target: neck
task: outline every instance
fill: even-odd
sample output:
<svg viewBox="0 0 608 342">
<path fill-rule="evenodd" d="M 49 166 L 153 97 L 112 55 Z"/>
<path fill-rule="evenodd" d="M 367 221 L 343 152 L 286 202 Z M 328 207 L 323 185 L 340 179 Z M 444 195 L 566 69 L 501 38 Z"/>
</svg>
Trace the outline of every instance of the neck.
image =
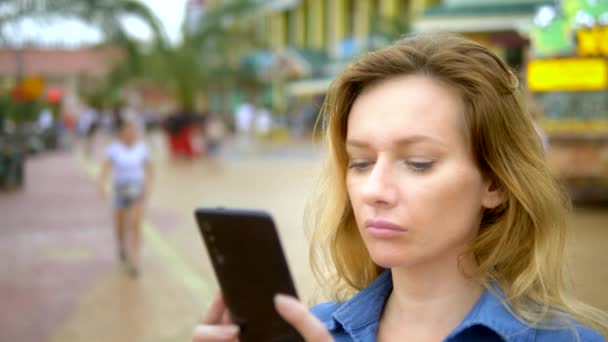
<svg viewBox="0 0 608 342">
<path fill-rule="evenodd" d="M 131 140 L 121 139 L 122 144 L 126 146 L 133 146 L 136 142 L 135 140 Z"/>
<path fill-rule="evenodd" d="M 477 282 L 466 277 L 463 272 L 471 269 L 475 265 L 474 260 L 463 260 L 459 267 L 458 259 L 451 256 L 448 262 L 437 262 L 431 265 L 427 264 L 404 268 L 392 268 L 393 290 L 387 301 L 383 318 L 395 319 L 401 322 L 408 322 L 419 327 L 444 327 L 448 332 L 458 325 L 475 304 L 483 292 L 483 287 Z"/>
</svg>

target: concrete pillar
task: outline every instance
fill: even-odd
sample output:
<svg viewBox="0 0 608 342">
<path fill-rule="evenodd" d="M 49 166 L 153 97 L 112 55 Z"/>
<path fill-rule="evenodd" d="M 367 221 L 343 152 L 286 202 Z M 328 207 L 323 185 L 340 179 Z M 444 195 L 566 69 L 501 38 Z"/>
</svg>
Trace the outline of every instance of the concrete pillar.
<svg viewBox="0 0 608 342">
<path fill-rule="evenodd" d="M 327 3 L 327 8 L 328 38 L 327 47 L 331 58 L 337 58 L 337 48 L 338 42 L 344 38 L 345 15 L 344 10 L 344 0 L 333 0 L 328 2 Z"/>
<path fill-rule="evenodd" d="M 358 46 L 361 47 L 366 48 L 370 29 L 370 11 L 371 7 L 370 0 L 358 0 L 354 2 L 355 8 L 355 17 L 354 34 L 357 41 Z"/>
<path fill-rule="evenodd" d="M 389 17 L 391 18 L 396 16 L 397 14 L 397 5 L 396 0 L 379 0 L 380 2 L 380 15 L 383 17 Z"/>
<path fill-rule="evenodd" d="M 293 17 L 295 22 L 289 24 L 294 26 L 293 27 L 295 31 L 295 46 L 303 49 L 306 45 L 306 28 L 305 15 L 304 9 L 301 3 L 294 9 L 293 8 L 294 13 Z"/>
<path fill-rule="evenodd" d="M 308 29 L 308 44 L 311 48 L 321 50 L 325 47 L 324 44 L 324 38 L 326 26 L 326 11 L 324 10 L 325 4 L 325 0 L 308 0 L 307 4 L 308 6 L 307 31 Z"/>
<path fill-rule="evenodd" d="M 272 14 L 271 19 L 271 46 L 273 50 L 280 50 L 284 48 L 286 44 L 285 39 L 286 34 L 285 29 L 285 17 L 284 12 L 277 12 Z"/>
</svg>

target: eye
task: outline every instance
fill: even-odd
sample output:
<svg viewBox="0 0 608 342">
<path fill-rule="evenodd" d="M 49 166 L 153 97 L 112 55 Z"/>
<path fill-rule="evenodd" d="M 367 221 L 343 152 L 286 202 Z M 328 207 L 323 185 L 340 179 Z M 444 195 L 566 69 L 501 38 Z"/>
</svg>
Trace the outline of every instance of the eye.
<svg viewBox="0 0 608 342">
<path fill-rule="evenodd" d="M 419 172 L 421 173 L 427 171 L 431 169 L 434 163 L 434 161 L 406 161 L 406 165 L 412 170 L 415 172 Z"/>
<path fill-rule="evenodd" d="M 348 169 L 353 169 L 357 171 L 364 171 L 372 165 L 372 162 L 368 160 L 355 159 L 348 162 Z"/>
</svg>

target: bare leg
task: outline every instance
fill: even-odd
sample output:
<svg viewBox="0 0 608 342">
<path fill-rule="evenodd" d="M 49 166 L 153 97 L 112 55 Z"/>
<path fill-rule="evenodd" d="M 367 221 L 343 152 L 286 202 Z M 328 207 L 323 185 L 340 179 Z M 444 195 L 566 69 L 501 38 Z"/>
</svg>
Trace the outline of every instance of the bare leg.
<svg viewBox="0 0 608 342">
<path fill-rule="evenodd" d="M 131 273 L 136 276 L 138 272 L 139 268 L 141 253 L 141 228 L 143 216 L 143 203 L 141 202 L 136 203 L 128 209 L 129 222 L 130 224 L 129 230 L 130 234 L 129 244 L 130 256 L 130 261 L 132 268 Z"/>
<path fill-rule="evenodd" d="M 116 242 L 119 253 L 119 255 L 121 262 L 126 262 L 126 253 L 125 246 L 126 248 L 125 239 L 125 231 L 126 211 L 125 209 L 117 208 L 114 213 L 114 230 Z"/>
</svg>

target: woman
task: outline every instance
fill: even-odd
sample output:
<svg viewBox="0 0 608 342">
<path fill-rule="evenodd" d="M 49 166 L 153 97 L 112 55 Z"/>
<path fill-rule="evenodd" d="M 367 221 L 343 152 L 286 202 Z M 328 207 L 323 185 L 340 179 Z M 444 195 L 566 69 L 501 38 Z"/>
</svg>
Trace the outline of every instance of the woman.
<svg viewBox="0 0 608 342">
<path fill-rule="evenodd" d="M 119 139 L 108 148 L 105 161 L 103 163 L 98 183 L 100 192 L 105 199 L 107 197 L 106 182 L 109 175 L 113 172 L 113 199 L 115 235 L 121 262 L 125 263 L 130 275 L 137 276 L 139 269 L 139 261 L 141 246 L 141 227 L 145 200 L 150 192 L 152 176 L 152 170 L 146 145 L 138 139 L 137 129 L 134 120 L 121 120 L 118 128 L 119 132 Z"/>
<path fill-rule="evenodd" d="M 278 295 L 275 304 L 279 313 L 310 341 L 603 341 L 601 334 L 589 326 L 606 333 L 606 314 L 568 298 L 563 270 L 567 206 L 544 160 L 542 145 L 521 97 L 517 78 L 503 62 L 485 47 L 456 35 L 436 34 L 406 38 L 385 49 L 364 55 L 333 82 L 324 110 L 329 160 L 317 199 L 311 250 L 313 268 L 324 284 L 332 284 L 332 302 L 315 306 L 310 313 L 295 299 Z M 219 295 L 194 333 L 194 341 L 236 341 L 238 328 L 225 319 L 225 307 Z"/>
</svg>

